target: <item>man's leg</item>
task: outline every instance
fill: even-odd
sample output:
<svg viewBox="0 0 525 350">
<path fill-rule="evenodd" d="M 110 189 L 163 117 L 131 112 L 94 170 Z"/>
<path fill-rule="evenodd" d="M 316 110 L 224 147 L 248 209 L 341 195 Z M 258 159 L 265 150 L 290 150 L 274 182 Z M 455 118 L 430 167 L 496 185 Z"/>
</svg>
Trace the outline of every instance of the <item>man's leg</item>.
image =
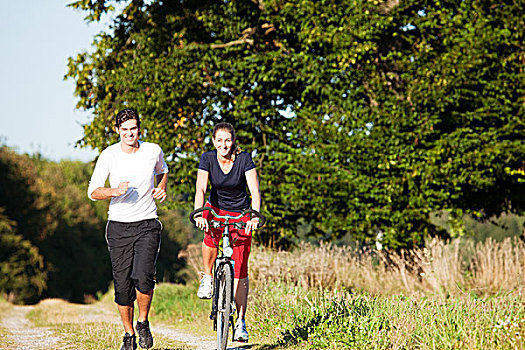
<svg viewBox="0 0 525 350">
<path fill-rule="evenodd" d="M 139 322 L 143 322 L 148 320 L 149 311 L 150 309 L 154 291 L 153 289 L 146 293 L 143 293 L 137 290 L 136 293 L 137 297 L 137 301 L 139 312 L 138 320 Z"/>
<path fill-rule="evenodd" d="M 152 300 L 153 294 L 153 288 L 149 292 L 143 293 L 136 289 L 137 298 L 137 302 L 139 310 L 139 315 L 138 320 L 136 325 L 136 329 L 139 336 L 139 345 L 143 348 L 150 349 L 153 345 L 153 340 L 149 325 L 148 316 Z"/>
<path fill-rule="evenodd" d="M 106 238 L 108 245 L 112 267 L 112 272 L 114 281 L 115 299 L 125 331 L 130 335 L 134 334 L 133 322 L 134 312 L 135 288 L 130 276 L 132 271 L 133 257 L 133 237 L 128 234 L 128 228 L 133 224 L 108 221 L 106 228 Z"/>
<path fill-rule="evenodd" d="M 159 220 L 143 220 L 139 226 L 140 236 L 135 242 L 135 254 L 134 254 L 132 278 L 134 282 L 137 301 L 139 312 L 138 321 L 136 325 L 136 330 L 139 336 L 139 343 L 140 347 L 150 349 L 153 345 L 153 338 L 150 329 L 148 318 L 153 296 L 153 292 L 155 287 L 155 281 L 154 277 L 156 269 L 155 265 L 161 242 L 161 232 L 162 226 Z"/>
<path fill-rule="evenodd" d="M 134 304 L 132 303 L 129 305 L 119 305 L 117 304 L 121 317 L 124 326 L 125 332 L 131 335 L 135 334 L 134 333 L 133 323 L 134 311 Z"/>
</svg>

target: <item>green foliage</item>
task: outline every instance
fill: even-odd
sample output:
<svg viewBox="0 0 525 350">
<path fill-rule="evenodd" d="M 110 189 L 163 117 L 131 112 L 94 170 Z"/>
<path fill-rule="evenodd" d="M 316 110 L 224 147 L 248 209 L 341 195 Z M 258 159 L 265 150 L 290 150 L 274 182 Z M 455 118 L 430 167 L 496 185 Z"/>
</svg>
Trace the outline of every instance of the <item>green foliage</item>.
<svg viewBox="0 0 525 350">
<path fill-rule="evenodd" d="M 16 234 L 15 223 L 7 218 L 4 214 L 4 209 L 0 207 L 0 292 L 7 300 L 17 303 L 32 303 L 36 302 L 46 289 L 47 283 L 47 272 L 44 268 L 44 261 L 37 248 L 31 244 L 31 242 L 23 239 L 21 235 Z"/>
<path fill-rule="evenodd" d="M 492 220 L 485 222 L 481 222 L 470 216 L 465 217 L 465 231 L 477 241 L 484 241 L 489 238 L 499 242 L 503 241 L 506 237 L 521 237 L 523 239 L 525 234 L 524 227 L 525 218 L 513 215 L 503 214 L 497 218 L 492 218 Z"/>
<path fill-rule="evenodd" d="M 294 328 L 283 332 L 281 344 L 305 344 L 308 349 L 362 347 L 370 346 L 372 333 L 379 335 L 388 332 L 391 327 L 388 320 L 382 315 L 374 314 L 371 309 L 375 300 L 364 295 L 349 299 L 341 298 L 322 298 L 322 305 L 316 306 L 312 305 L 311 311 L 295 316 L 293 322 Z"/>
<path fill-rule="evenodd" d="M 223 119 L 234 123 L 238 130 L 238 140 L 244 150 L 252 152 L 260 174 L 264 213 L 269 217 L 267 228 L 256 237 L 266 244 L 286 244 L 295 236 L 298 225 L 311 224 L 310 237 L 336 239 L 349 234 L 362 241 L 373 240 L 380 229 L 384 235 L 383 245 L 396 248 L 422 244 L 426 234 L 446 234 L 430 222 L 429 213 L 444 209 L 457 217 L 472 210 L 488 217 L 503 211 L 523 212 L 525 202 L 519 175 L 523 169 L 525 72 L 522 68 L 525 59 L 522 5 L 517 1 L 502 5 L 480 0 L 458 2 L 337 0 L 136 1 L 84 0 L 71 4 L 88 12 L 87 20 L 98 20 L 116 2 L 128 4 L 121 13 L 117 13 L 111 31 L 96 36 L 93 53 L 84 52 L 69 60 L 67 77 L 76 81 L 77 107 L 93 112 L 93 119 L 84 126 L 84 136 L 79 144 L 101 150 L 118 139 L 111 127 L 114 115 L 125 106 L 137 108 L 143 119 L 143 138 L 160 144 L 168 158 L 171 175 L 170 190 L 175 196 L 175 204 L 190 208 L 199 155 L 212 147 L 209 135 L 214 123 Z"/>
<path fill-rule="evenodd" d="M 104 233 L 105 218 L 100 216 L 101 208 L 97 208 L 101 203 L 94 203 L 86 198 L 87 186 L 92 169 L 90 165 L 79 162 L 64 161 L 59 163 L 50 162 L 37 156 L 18 155 L 6 147 L 0 147 L 0 207 L 5 207 L 5 216 L 15 223 L 11 245 L 18 244 L 26 250 L 29 258 L 24 261 L 18 259 L 8 265 L 13 269 L 21 269 L 26 272 L 24 278 L 28 279 L 33 275 L 39 275 L 38 285 L 25 294 L 16 290 L 15 297 L 22 301 L 31 302 L 37 301 L 42 297 L 58 297 L 82 303 L 86 295 L 94 295 L 99 291 L 105 292 L 111 279 L 111 273 Z M 9 256 L 3 256 L 0 261 L 10 262 Z"/>
<path fill-rule="evenodd" d="M 502 213 L 501 215 L 488 218 L 484 218 L 480 213 L 466 214 L 461 217 L 451 217 L 450 213 L 446 212 L 431 214 L 431 221 L 437 226 L 441 227 L 446 230 L 451 237 L 457 237 L 461 236 L 472 237 L 477 242 L 484 241 L 489 238 L 493 239 L 494 241 L 501 242 L 508 237 L 520 237 L 524 238 L 525 230 L 525 217 L 509 213 Z"/>
<path fill-rule="evenodd" d="M 42 160 L 35 163 L 38 173 L 39 193 L 45 200 L 45 213 L 48 218 L 47 223 L 49 233 L 44 241 L 40 245 L 50 269 L 50 279 L 47 292 L 49 296 L 59 297 L 78 302 L 83 302 L 85 295 L 94 295 L 99 291 L 105 291 L 111 278 L 111 273 L 106 241 L 104 237 L 105 216 L 97 216 L 96 205 L 102 205 L 107 209 L 107 203 L 94 203 L 87 199 L 87 188 L 92 169 L 90 165 L 79 162 L 65 161 L 58 163 Z"/>
<path fill-rule="evenodd" d="M 202 233 L 197 232 L 193 226 L 189 221 L 185 212 L 181 210 L 166 210 L 164 206 L 160 206 L 158 212 L 159 218 L 163 225 L 162 236 L 162 241 L 156 267 L 157 273 L 157 280 L 163 282 L 169 282 L 184 283 L 189 280 L 189 276 L 190 272 L 186 269 L 186 263 L 184 259 L 179 256 L 181 249 L 186 247 L 190 244 L 202 241 Z"/>
<path fill-rule="evenodd" d="M 325 291 L 298 288 L 288 284 L 269 283 L 253 289 L 250 309 L 255 310 L 247 314 L 250 333 L 262 339 L 261 343 L 270 342 L 275 344 L 266 348 L 315 349 L 513 349 L 522 347 L 525 334 L 524 307 L 519 292 L 494 295 L 484 298 L 478 298 L 463 294 L 445 299 L 437 296 L 406 297 L 402 294 L 390 296 L 381 295 L 371 296 L 367 294 L 337 290 Z"/>
<path fill-rule="evenodd" d="M 211 302 L 199 299 L 196 295 L 197 289 L 195 285 L 178 285 L 162 283 L 157 286 L 155 290 L 155 300 L 152 306 L 152 314 L 156 319 L 166 321 L 171 324 L 176 324 L 181 322 L 194 324 L 197 328 L 203 326 L 203 322 L 209 322 L 208 316 L 211 310 Z"/>
</svg>

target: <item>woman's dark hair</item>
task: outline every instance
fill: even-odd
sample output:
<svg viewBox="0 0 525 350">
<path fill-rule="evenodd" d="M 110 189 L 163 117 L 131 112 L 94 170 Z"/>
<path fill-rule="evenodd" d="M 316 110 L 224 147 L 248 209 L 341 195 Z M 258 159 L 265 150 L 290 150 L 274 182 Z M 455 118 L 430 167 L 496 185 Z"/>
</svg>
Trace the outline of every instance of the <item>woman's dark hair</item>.
<svg viewBox="0 0 525 350">
<path fill-rule="evenodd" d="M 135 110 L 131 109 L 127 108 L 129 109 L 124 109 L 118 112 L 118 113 L 115 118 L 115 127 L 118 128 L 122 125 L 121 124 L 129 120 L 134 119 L 137 121 L 137 125 L 140 129 L 140 118 L 138 114 Z"/>
<path fill-rule="evenodd" d="M 215 139 L 216 134 L 218 130 L 225 130 L 229 132 L 232 136 L 233 143 L 232 148 L 231 157 L 232 155 L 232 161 L 235 161 L 236 156 L 242 152 L 241 148 L 236 144 L 236 134 L 233 125 L 227 122 L 221 122 L 217 124 L 216 124 L 214 128 L 212 133 L 212 137 Z"/>
<path fill-rule="evenodd" d="M 227 130 L 232 136 L 233 141 L 235 141 L 236 137 L 235 129 L 234 128 L 232 124 L 225 122 L 221 122 L 217 124 L 216 124 L 213 130 L 213 131 L 212 135 L 214 139 L 218 130 Z"/>
</svg>

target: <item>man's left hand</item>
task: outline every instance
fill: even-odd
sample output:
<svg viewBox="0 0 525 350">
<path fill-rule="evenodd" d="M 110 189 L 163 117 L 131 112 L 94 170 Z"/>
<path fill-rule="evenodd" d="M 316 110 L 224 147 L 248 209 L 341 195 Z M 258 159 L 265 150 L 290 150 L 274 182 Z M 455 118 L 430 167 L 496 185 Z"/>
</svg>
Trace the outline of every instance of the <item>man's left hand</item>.
<svg viewBox="0 0 525 350">
<path fill-rule="evenodd" d="M 162 202 L 163 202 L 167 196 L 166 192 L 164 189 L 157 187 L 155 189 L 154 187 L 152 191 L 153 195 L 154 200 L 155 199 L 159 199 L 161 203 Z"/>
</svg>

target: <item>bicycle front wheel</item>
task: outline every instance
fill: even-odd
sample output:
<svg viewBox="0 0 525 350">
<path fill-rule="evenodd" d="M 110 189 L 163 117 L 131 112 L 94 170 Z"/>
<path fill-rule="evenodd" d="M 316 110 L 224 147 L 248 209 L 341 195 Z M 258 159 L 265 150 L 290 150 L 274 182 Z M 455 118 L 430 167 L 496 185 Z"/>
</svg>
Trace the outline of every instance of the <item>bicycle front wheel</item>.
<svg viewBox="0 0 525 350">
<path fill-rule="evenodd" d="M 230 263 L 227 263 L 220 265 L 219 270 L 217 275 L 219 279 L 218 284 L 218 289 L 217 326 L 217 342 L 218 350 L 226 350 L 230 320 L 232 300 L 233 282 L 233 269 Z"/>
</svg>

